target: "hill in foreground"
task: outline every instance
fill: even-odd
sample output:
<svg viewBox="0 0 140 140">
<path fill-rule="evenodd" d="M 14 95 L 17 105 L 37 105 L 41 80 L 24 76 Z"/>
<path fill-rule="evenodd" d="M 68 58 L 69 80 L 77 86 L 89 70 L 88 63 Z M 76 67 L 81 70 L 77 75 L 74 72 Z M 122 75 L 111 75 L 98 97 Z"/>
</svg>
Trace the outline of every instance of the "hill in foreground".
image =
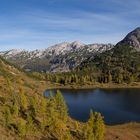
<svg viewBox="0 0 140 140">
<path fill-rule="evenodd" d="M 26 73 L 22 72 L 2 59 L 0 59 L 0 81 L 1 79 L 0 86 L 1 90 L 0 91 L 0 102 L 1 106 L 0 111 L 0 138 L 8 140 L 23 139 L 36 140 L 41 139 L 52 140 L 56 139 L 57 140 L 77 140 L 81 139 L 85 140 L 90 139 L 90 140 L 95 138 L 99 140 L 103 140 L 104 136 L 104 124 L 102 116 L 98 112 L 93 113 L 91 110 L 89 121 L 85 123 L 81 123 L 77 121 L 70 118 L 68 114 L 68 110 L 62 95 L 61 95 L 60 91 L 57 91 L 56 95 L 52 96 L 51 93 L 47 98 L 37 92 L 41 92 L 40 88 L 43 83 L 30 77 L 28 77 Z"/>
</svg>

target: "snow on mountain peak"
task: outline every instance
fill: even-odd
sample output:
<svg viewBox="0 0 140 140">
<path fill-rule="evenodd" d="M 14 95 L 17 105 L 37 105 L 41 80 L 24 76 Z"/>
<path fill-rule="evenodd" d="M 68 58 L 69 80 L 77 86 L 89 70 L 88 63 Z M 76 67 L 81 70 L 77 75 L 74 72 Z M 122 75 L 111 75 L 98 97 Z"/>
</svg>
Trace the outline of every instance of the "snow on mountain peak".
<svg viewBox="0 0 140 140">
<path fill-rule="evenodd" d="M 16 64 L 22 68 L 24 68 L 33 71 L 60 71 L 60 69 L 64 71 L 66 71 L 70 70 L 74 68 L 84 60 L 90 56 L 92 55 L 93 56 L 98 53 L 101 53 L 114 47 L 113 45 L 109 44 L 91 44 L 87 45 L 83 44 L 78 41 L 75 41 L 71 43 L 67 42 L 65 42 L 58 44 L 57 44 L 48 48 L 39 50 L 39 49 L 32 51 L 28 51 L 19 49 L 9 50 L 11 51 L 0 52 L 0 55 L 8 60 L 13 63 Z"/>
<path fill-rule="evenodd" d="M 26 50 L 22 49 L 12 49 L 12 50 L 0 52 L 0 55 L 6 54 L 8 57 L 11 57 L 16 55 Z"/>
<path fill-rule="evenodd" d="M 28 51 L 21 49 L 14 49 L 9 51 L 1 52 L 0 51 L 0 55 L 5 57 L 8 58 L 17 57 L 15 58 L 19 57 L 23 57 L 28 59 L 29 61 L 29 59 L 38 58 L 43 58 L 47 56 L 52 56 L 63 55 L 70 52 L 74 52 L 76 51 L 80 52 L 84 49 L 85 49 L 89 52 L 102 52 L 106 50 L 110 49 L 114 46 L 110 44 L 91 44 L 87 45 L 83 44 L 82 43 L 78 41 L 75 41 L 71 43 L 67 42 L 60 43 L 42 50 L 37 49 L 33 51 Z"/>
<path fill-rule="evenodd" d="M 66 52 L 74 50 L 79 48 L 84 45 L 79 42 L 75 41 L 76 42 L 68 43 L 70 42 L 65 42 L 58 44 L 57 44 L 46 49 L 47 51 L 51 53 L 55 53 L 56 55 L 61 54 L 65 54 Z"/>
</svg>

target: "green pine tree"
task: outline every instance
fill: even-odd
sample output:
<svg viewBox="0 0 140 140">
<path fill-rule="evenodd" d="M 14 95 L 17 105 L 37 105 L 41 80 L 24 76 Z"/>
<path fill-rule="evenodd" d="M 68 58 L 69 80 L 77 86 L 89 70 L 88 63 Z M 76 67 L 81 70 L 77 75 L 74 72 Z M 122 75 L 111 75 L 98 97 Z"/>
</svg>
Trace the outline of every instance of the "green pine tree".
<svg viewBox="0 0 140 140">
<path fill-rule="evenodd" d="M 94 115 L 92 109 L 90 112 L 90 116 L 88 122 L 86 123 L 85 130 L 82 131 L 85 131 L 84 136 L 85 139 L 88 140 L 94 140 L 94 134 L 93 130 L 94 126 Z"/>
<path fill-rule="evenodd" d="M 58 89 L 56 95 L 56 97 L 55 95 L 57 109 L 58 110 L 60 114 L 60 118 L 66 120 L 68 114 L 68 110 L 66 104 L 62 95 L 60 91 Z"/>
<path fill-rule="evenodd" d="M 105 127 L 104 123 L 103 118 L 100 113 L 95 112 L 95 120 L 94 125 L 93 129 L 94 127 L 95 140 L 103 140 L 104 139 Z"/>
</svg>

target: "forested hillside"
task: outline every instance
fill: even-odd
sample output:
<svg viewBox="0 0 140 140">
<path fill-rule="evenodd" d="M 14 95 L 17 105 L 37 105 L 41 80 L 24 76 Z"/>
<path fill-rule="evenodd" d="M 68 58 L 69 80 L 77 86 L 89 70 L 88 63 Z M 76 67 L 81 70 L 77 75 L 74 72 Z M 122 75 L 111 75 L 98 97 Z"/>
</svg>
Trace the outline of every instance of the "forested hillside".
<svg viewBox="0 0 140 140">
<path fill-rule="evenodd" d="M 75 120 L 71 119 L 68 113 L 68 109 L 66 104 L 60 91 L 57 91 L 56 95 L 52 97 L 51 92 L 48 97 L 44 97 L 40 92 L 45 88 L 46 84 L 43 88 L 43 80 L 42 82 L 33 78 L 29 77 L 26 73 L 22 72 L 2 59 L 0 59 L 0 90 L 0 102 L 1 106 L 0 111 L 0 128 L 1 138 L 8 140 L 30 139 L 34 140 L 42 139 L 55 140 L 53 139 L 60 140 L 90 140 L 92 139 L 103 140 L 105 132 L 105 128 L 103 118 L 100 113 L 90 111 L 90 116 L 86 123 L 81 123 Z"/>
<path fill-rule="evenodd" d="M 115 48 L 110 51 L 108 51 L 99 55 L 95 56 L 94 59 L 89 59 L 82 63 L 78 69 L 92 73 L 94 73 L 93 67 L 94 68 L 96 68 L 98 70 L 99 76 L 96 77 L 96 80 L 97 78 L 99 82 L 101 82 L 105 83 L 113 81 L 113 82 L 120 83 L 126 82 L 127 83 L 137 81 L 135 82 L 140 81 L 140 53 L 136 51 L 134 51 L 131 47 L 127 46 L 116 46 Z"/>
<path fill-rule="evenodd" d="M 46 77 L 46 80 L 53 82 L 64 84 L 64 85 L 76 83 L 86 84 L 105 83 L 117 83 L 119 84 L 126 83 L 128 84 L 132 82 L 139 82 L 140 80 L 140 54 L 139 50 L 140 46 L 140 28 L 136 28 L 135 30 L 130 33 L 121 41 L 114 47 L 111 49 L 104 52 L 93 55 L 90 56 L 79 64 L 73 71 L 66 73 L 48 73 Z"/>
<path fill-rule="evenodd" d="M 139 82 L 140 80 L 140 52 L 135 51 L 134 49 L 128 46 L 116 46 L 115 48 L 109 51 L 107 51 L 103 53 L 90 58 L 81 63 L 75 70 L 69 73 L 63 73 L 47 74 L 46 78 L 49 82 L 50 81 L 67 85 L 67 84 L 78 83 L 85 84 L 89 82 L 94 84 L 95 82 L 102 83 L 111 83 L 111 82 L 120 84 L 123 83 Z"/>
</svg>

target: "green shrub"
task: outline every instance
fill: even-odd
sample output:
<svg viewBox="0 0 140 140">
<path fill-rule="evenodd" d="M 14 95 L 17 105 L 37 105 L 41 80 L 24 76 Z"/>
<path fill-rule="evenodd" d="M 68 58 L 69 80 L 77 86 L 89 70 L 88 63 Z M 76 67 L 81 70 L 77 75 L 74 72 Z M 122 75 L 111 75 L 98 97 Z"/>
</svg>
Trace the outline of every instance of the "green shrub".
<svg viewBox="0 0 140 140">
<path fill-rule="evenodd" d="M 17 123 L 17 131 L 19 135 L 19 136 L 24 137 L 26 134 L 26 121 L 24 119 L 20 118 Z"/>
</svg>

